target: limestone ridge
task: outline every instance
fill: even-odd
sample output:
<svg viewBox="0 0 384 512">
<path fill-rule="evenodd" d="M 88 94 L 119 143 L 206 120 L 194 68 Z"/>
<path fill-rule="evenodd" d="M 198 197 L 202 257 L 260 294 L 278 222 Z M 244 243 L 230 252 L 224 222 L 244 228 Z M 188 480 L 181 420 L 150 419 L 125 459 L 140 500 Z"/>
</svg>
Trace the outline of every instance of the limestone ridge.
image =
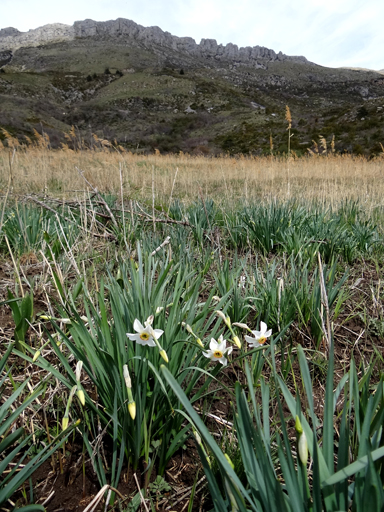
<svg viewBox="0 0 384 512">
<path fill-rule="evenodd" d="M 56 42 L 68 40 L 72 40 L 75 38 L 73 26 L 58 24 L 49 24 L 27 32 L 19 32 L 18 30 L 11 27 L 0 30 L 0 51 L 15 50 L 22 47 L 39 46 L 52 42 Z"/>
<path fill-rule="evenodd" d="M 61 24 L 51 24 L 26 32 L 21 32 L 11 27 L 0 30 L 0 60 L 11 52 L 23 47 L 38 46 L 53 42 L 68 41 L 80 38 L 95 38 L 101 40 L 112 38 L 129 43 L 133 40 L 147 48 L 151 48 L 155 45 L 197 57 L 219 61 L 235 61 L 240 64 L 249 65 L 253 67 L 264 67 L 260 61 L 289 61 L 310 64 L 304 56 L 288 56 L 280 52 L 276 54 L 274 50 L 259 46 L 251 47 L 239 47 L 231 42 L 224 46 L 213 39 L 202 39 L 198 45 L 192 37 L 178 37 L 164 31 L 158 27 L 143 27 L 128 19 L 119 18 L 115 20 L 100 22 L 89 19 L 82 21 L 76 21 L 73 26 Z"/>
</svg>

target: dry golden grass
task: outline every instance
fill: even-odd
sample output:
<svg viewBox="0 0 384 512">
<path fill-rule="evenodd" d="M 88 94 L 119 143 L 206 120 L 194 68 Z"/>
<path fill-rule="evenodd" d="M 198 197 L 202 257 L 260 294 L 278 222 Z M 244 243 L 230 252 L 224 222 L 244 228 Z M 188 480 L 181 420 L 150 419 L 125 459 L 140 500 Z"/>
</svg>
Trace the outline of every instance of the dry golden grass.
<svg viewBox="0 0 384 512">
<path fill-rule="evenodd" d="M 366 204 L 368 208 L 383 204 L 384 192 L 384 159 L 369 160 L 359 157 L 329 155 L 287 159 L 276 157 L 231 157 L 209 158 L 185 155 L 137 155 L 103 145 L 97 150 L 71 151 L 65 144 L 62 150 L 49 150 L 44 139 L 37 145 L 0 148 L 0 189 L 5 193 L 11 172 L 11 191 L 16 194 L 41 193 L 66 198 L 73 197 L 88 188 L 80 173 L 99 191 L 120 195 L 120 170 L 122 175 L 124 195 L 129 199 L 148 200 L 152 197 L 152 178 L 157 202 L 169 201 L 170 196 L 186 201 L 193 201 L 200 197 L 210 197 L 220 202 L 261 201 L 294 199 L 319 202 L 332 207 L 347 199 L 358 200 Z"/>
</svg>

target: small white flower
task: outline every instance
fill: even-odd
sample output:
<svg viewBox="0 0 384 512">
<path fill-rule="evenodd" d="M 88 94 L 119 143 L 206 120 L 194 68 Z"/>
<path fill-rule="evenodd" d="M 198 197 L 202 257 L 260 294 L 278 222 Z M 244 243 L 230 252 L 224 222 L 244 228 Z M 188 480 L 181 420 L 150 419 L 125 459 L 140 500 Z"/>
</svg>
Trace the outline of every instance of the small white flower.
<svg viewBox="0 0 384 512">
<path fill-rule="evenodd" d="M 271 329 L 267 331 L 267 326 L 262 320 L 260 323 L 260 331 L 251 331 L 254 337 L 249 336 L 245 335 L 245 339 L 250 346 L 250 347 L 255 348 L 259 346 L 264 344 L 267 340 L 267 338 L 271 336 L 272 332 L 272 330 Z"/>
<path fill-rule="evenodd" d="M 133 334 L 127 333 L 127 337 L 132 341 L 136 341 L 139 345 L 147 345 L 151 347 L 157 346 L 154 339 L 153 334 L 157 340 L 160 338 L 164 331 L 159 329 L 153 329 L 151 325 L 150 317 L 145 323 L 145 328 L 138 319 L 135 319 L 133 327 L 137 334 Z"/>
<path fill-rule="evenodd" d="M 214 338 L 212 338 L 209 346 L 211 348 L 207 352 L 203 352 L 204 356 L 212 360 L 220 362 L 223 366 L 227 366 L 227 360 L 225 356 L 231 354 L 233 347 L 226 347 L 226 340 L 223 340 L 223 336 L 221 334 L 217 342 Z"/>
</svg>

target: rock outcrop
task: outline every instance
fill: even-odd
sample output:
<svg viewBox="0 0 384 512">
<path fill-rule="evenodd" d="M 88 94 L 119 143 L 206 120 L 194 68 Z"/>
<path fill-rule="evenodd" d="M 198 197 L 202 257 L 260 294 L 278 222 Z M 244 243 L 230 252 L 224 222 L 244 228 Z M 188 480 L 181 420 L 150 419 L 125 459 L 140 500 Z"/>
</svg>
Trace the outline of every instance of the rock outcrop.
<svg viewBox="0 0 384 512">
<path fill-rule="evenodd" d="M 224 61 L 229 61 L 260 68 L 260 61 L 288 61 L 308 63 L 307 58 L 300 56 L 288 56 L 279 51 L 278 55 L 274 50 L 259 46 L 251 47 L 239 47 L 231 42 L 224 46 L 213 39 L 202 39 L 198 45 L 192 37 L 178 37 L 164 31 L 158 27 L 143 27 L 130 20 L 119 18 L 118 19 L 104 22 L 99 22 L 89 19 L 75 22 L 73 26 L 61 24 L 51 24 L 26 32 L 21 32 L 11 27 L 0 30 L 0 52 L 13 51 L 21 47 L 36 46 L 43 45 L 47 43 L 73 40 L 77 38 L 93 38 L 102 39 L 117 38 L 127 43 L 134 41 L 149 49 L 154 45 L 196 57 L 219 62 Z"/>
<path fill-rule="evenodd" d="M 18 30 L 11 27 L 0 30 L 0 52 L 7 50 L 15 50 L 22 47 L 40 46 L 52 42 L 57 42 L 69 40 L 73 40 L 75 36 L 74 26 L 56 23 L 58 24 L 49 24 L 27 32 L 19 32 Z"/>
</svg>

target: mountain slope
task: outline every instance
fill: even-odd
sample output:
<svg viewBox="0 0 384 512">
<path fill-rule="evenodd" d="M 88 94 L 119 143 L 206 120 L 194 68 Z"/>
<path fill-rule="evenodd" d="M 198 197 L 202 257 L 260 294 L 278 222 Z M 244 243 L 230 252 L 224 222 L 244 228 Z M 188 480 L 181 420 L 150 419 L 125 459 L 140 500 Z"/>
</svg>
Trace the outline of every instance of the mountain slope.
<svg viewBox="0 0 384 512">
<path fill-rule="evenodd" d="M 290 57 L 262 47 L 239 48 L 235 45 L 220 46 L 213 40 L 203 40 L 198 45 L 192 38 L 178 38 L 156 27 L 144 28 L 131 21 L 119 19 L 111 22 L 82 21 L 71 26 L 51 25 L 25 33 L 9 28 L 0 31 L 0 126 L 19 138 L 33 133 L 33 129 L 48 134 L 54 147 L 65 141 L 63 133 L 74 125 L 89 146 L 93 144 L 92 134 L 112 140 L 131 150 L 187 151 L 191 152 L 268 153 L 271 133 L 275 151 L 285 152 L 287 143 L 285 105 L 290 105 L 293 119 L 291 146 L 297 153 L 304 153 L 321 135 L 329 140 L 335 134 L 336 150 L 373 154 L 381 151 L 380 142 L 384 142 L 384 134 L 382 130 L 384 99 L 384 78 L 380 74 L 369 71 L 324 68 L 309 62 L 303 57 Z"/>
</svg>

